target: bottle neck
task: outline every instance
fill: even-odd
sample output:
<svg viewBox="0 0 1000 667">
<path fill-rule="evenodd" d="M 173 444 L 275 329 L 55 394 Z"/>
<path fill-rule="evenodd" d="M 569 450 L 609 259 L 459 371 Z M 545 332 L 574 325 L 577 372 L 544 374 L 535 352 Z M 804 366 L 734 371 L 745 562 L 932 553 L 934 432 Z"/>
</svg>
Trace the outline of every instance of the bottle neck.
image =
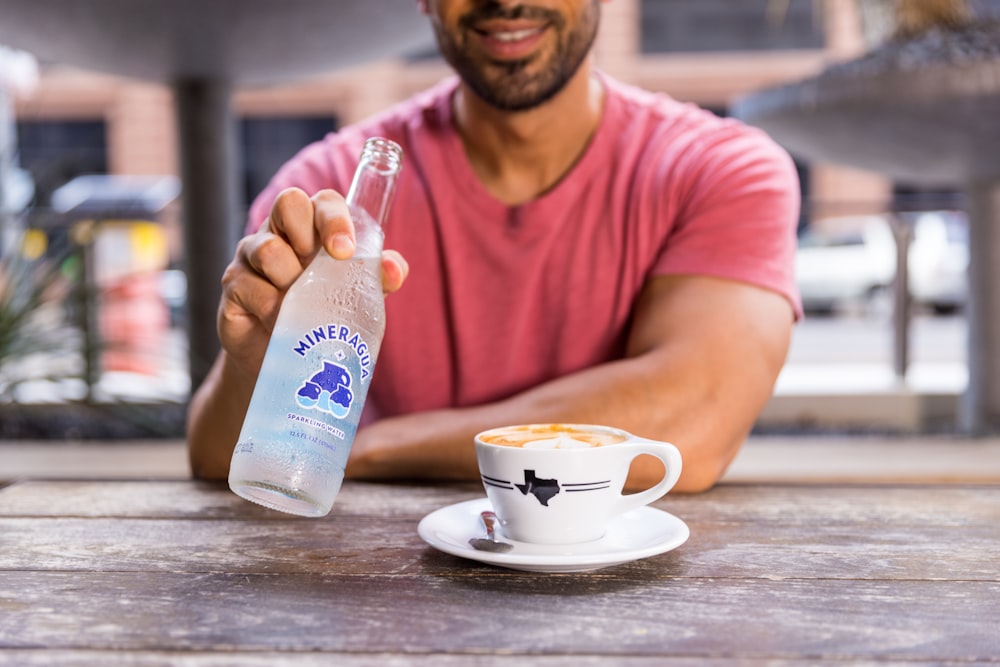
<svg viewBox="0 0 1000 667">
<path fill-rule="evenodd" d="M 401 166 L 401 149 L 393 142 L 380 138 L 372 138 L 367 141 L 346 198 L 348 205 L 353 209 L 362 208 L 378 226 L 384 224 L 394 195 L 397 179 Z"/>
</svg>

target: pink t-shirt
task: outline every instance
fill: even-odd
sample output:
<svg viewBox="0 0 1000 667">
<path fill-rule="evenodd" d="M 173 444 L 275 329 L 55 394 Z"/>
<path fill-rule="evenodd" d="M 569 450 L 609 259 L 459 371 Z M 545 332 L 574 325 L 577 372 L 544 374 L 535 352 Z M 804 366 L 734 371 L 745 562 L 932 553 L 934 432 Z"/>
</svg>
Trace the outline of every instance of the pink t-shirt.
<svg viewBox="0 0 1000 667">
<path fill-rule="evenodd" d="M 364 140 L 380 135 L 400 143 L 405 158 L 396 196 L 385 227 L 387 248 L 399 250 L 409 261 L 411 273 L 402 290 L 387 299 L 387 327 L 366 407 L 366 419 L 444 407 L 468 406 L 501 399 L 555 377 L 622 357 L 634 303 L 648 278 L 664 274 L 702 274 L 747 282 L 784 294 L 798 317 L 802 312 L 792 273 L 800 195 L 792 160 L 762 132 L 661 95 L 639 90 L 601 75 L 607 91 L 601 124 L 581 159 L 559 184 L 534 201 L 513 208 L 494 199 L 475 176 L 453 125 L 451 100 L 458 81 L 453 77 L 367 121 L 343 129 L 306 148 L 282 168 L 251 208 L 248 230 L 258 228 L 278 191 L 293 184 L 311 194 L 324 187 L 346 192 Z"/>
</svg>

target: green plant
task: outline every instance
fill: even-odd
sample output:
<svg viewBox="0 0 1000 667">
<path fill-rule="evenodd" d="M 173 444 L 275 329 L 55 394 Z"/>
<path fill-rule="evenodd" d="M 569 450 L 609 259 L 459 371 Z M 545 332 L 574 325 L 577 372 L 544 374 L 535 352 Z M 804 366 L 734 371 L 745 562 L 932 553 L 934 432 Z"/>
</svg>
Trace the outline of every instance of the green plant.
<svg viewBox="0 0 1000 667">
<path fill-rule="evenodd" d="M 60 258 L 34 258 L 38 253 L 31 252 L 32 237 L 29 231 L 0 258 L 0 401 L 10 402 L 16 399 L 18 387 L 26 382 L 41 380 L 58 380 L 80 376 L 80 370 L 73 354 L 77 344 L 74 333 L 65 323 L 63 300 L 69 284 L 62 274 Z"/>
</svg>

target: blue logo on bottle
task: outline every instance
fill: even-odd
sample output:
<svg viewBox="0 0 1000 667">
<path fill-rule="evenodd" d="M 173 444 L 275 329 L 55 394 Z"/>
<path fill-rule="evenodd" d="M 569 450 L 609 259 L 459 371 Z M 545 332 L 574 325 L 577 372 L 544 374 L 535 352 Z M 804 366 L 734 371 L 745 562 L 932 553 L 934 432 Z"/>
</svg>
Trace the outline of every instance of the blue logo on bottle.
<svg viewBox="0 0 1000 667">
<path fill-rule="evenodd" d="M 339 341 L 351 348 L 357 356 L 360 364 L 360 379 L 364 383 L 371 373 L 371 368 L 374 361 L 369 351 L 369 346 L 360 334 L 352 331 L 347 326 L 332 324 L 328 324 L 308 331 L 292 346 L 292 351 L 301 357 L 306 358 L 310 350 L 321 343 L 327 341 Z M 343 353 L 338 353 L 338 360 L 343 360 Z"/>
<path fill-rule="evenodd" d="M 298 389 L 296 396 L 296 400 L 299 406 L 306 409 L 316 409 L 342 419 L 348 415 L 354 398 L 351 390 L 352 378 L 350 372 L 345 368 L 337 364 L 323 360 L 323 368 L 317 372 Z"/>
</svg>

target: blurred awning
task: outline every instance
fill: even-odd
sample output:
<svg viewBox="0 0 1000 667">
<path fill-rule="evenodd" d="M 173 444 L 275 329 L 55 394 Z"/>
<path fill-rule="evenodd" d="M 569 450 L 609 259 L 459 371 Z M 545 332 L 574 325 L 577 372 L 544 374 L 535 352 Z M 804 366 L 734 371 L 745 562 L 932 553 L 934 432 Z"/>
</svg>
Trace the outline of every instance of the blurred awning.
<svg viewBox="0 0 1000 667">
<path fill-rule="evenodd" d="M 932 185 L 960 186 L 977 181 L 1000 179 L 1000 96 L 1000 24 L 992 22 L 973 25 L 962 31 L 936 31 L 919 40 L 890 42 L 858 59 L 832 65 L 814 77 L 753 93 L 737 101 L 732 110 L 734 115 L 767 131 L 798 158 L 839 163 L 880 172 L 906 183 Z"/>
<path fill-rule="evenodd" d="M 402 54 L 432 46 L 434 37 L 413 0 L 0 0 L 0 42 L 33 53 L 41 59 L 140 79 L 168 83 L 180 79 L 224 79 L 239 85 L 266 84 L 304 77 L 382 57 Z"/>
</svg>

